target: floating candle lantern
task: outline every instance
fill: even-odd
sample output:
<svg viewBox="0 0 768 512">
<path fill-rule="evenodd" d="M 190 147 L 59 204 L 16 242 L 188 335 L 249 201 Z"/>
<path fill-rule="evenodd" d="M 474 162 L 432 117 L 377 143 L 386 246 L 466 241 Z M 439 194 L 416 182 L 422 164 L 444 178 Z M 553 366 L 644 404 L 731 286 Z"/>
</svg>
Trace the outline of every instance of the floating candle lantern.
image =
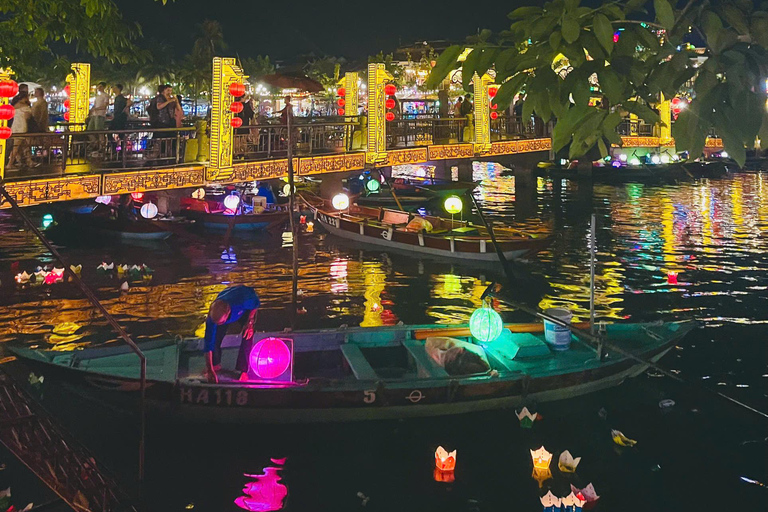
<svg viewBox="0 0 768 512">
<path fill-rule="evenodd" d="M 561 506 L 561 499 L 557 497 L 550 491 L 548 491 L 547 494 L 540 498 L 540 500 L 545 510 L 559 510 Z"/>
<path fill-rule="evenodd" d="M 567 449 L 559 456 L 558 467 L 561 472 L 568 473 L 574 473 L 582 457 L 573 457 L 571 453 Z"/>
<path fill-rule="evenodd" d="M 637 441 L 631 439 L 626 436 L 620 431 L 616 430 L 611 430 L 611 436 L 615 444 L 625 447 L 632 447 L 637 444 Z"/>
<path fill-rule="evenodd" d="M 440 445 L 435 452 L 435 465 L 437 470 L 444 471 L 454 471 L 455 469 L 457 450 L 453 450 L 452 452 L 448 452 Z"/>
<path fill-rule="evenodd" d="M 534 468 L 544 469 L 548 469 L 550 465 L 553 454 L 548 452 L 543 446 L 537 450 L 530 450 L 533 462 Z"/>
<path fill-rule="evenodd" d="M 561 499 L 561 505 L 565 508 L 565 512 L 575 512 L 580 509 L 586 504 L 586 500 L 582 499 L 584 497 L 579 492 L 579 497 L 572 491 L 569 495 Z"/>
<path fill-rule="evenodd" d="M 538 418 L 538 413 L 532 413 L 525 407 L 519 412 L 516 411 L 516 414 L 520 422 L 520 426 L 523 428 L 532 428 L 533 424 Z"/>
</svg>

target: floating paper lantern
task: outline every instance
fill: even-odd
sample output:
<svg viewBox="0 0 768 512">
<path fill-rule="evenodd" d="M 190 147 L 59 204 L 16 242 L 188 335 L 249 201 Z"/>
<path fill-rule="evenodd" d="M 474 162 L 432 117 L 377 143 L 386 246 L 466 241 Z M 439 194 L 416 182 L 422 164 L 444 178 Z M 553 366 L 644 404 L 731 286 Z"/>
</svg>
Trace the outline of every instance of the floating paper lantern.
<svg viewBox="0 0 768 512">
<path fill-rule="evenodd" d="M 549 468 L 553 453 L 548 452 L 543 446 L 536 450 L 530 450 L 531 455 L 534 467 L 541 469 Z"/>
<path fill-rule="evenodd" d="M 435 464 L 436 468 L 440 471 L 455 471 L 457 449 L 451 452 L 447 452 L 442 446 L 438 446 L 435 452 Z"/>
<path fill-rule="evenodd" d="M 13 119 L 15 114 L 15 110 L 13 106 L 9 105 L 0 105 L 0 120 L 8 120 Z"/>
<path fill-rule="evenodd" d="M 581 501 L 588 503 L 592 503 L 598 500 L 600 497 L 596 492 L 594 487 L 592 483 L 590 483 L 582 489 L 578 489 L 572 484 L 570 484 L 571 490 L 575 497 Z"/>
<path fill-rule="evenodd" d="M 349 208 L 349 198 L 346 194 L 340 193 L 332 197 L 332 204 L 335 209 L 339 210 L 343 210 Z"/>
<path fill-rule="evenodd" d="M 105 196 L 99 196 L 95 198 L 95 202 L 100 204 L 104 204 L 106 205 L 111 203 L 112 199 L 112 197 L 108 195 L 103 195 Z"/>
<path fill-rule="evenodd" d="M 567 449 L 559 456 L 558 467 L 561 472 L 568 473 L 574 473 L 579 463 L 580 463 L 581 457 L 574 458 L 571 453 Z"/>
<path fill-rule="evenodd" d="M 576 496 L 573 491 L 569 495 L 561 499 L 561 504 L 565 509 L 566 512 L 575 512 L 579 509 L 583 508 L 587 500 L 582 499 L 583 495 Z"/>
<path fill-rule="evenodd" d="M 151 219 L 155 217 L 158 213 L 158 209 L 156 205 L 150 202 L 143 205 L 140 210 L 140 214 L 147 219 Z"/>
<path fill-rule="evenodd" d="M 192 192 L 192 198 L 196 199 L 201 200 L 205 197 L 206 193 L 204 189 L 203 188 L 199 188 Z"/>
<path fill-rule="evenodd" d="M 546 495 L 540 498 L 541 504 L 546 508 L 553 508 L 559 510 L 561 506 L 561 499 L 557 497 L 549 490 Z"/>
<path fill-rule="evenodd" d="M 453 215 L 458 214 L 463 210 L 463 204 L 462 200 L 457 196 L 453 195 L 446 198 L 444 202 L 444 207 L 447 212 Z"/>
<path fill-rule="evenodd" d="M 19 89 L 18 85 L 15 81 L 11 80 L 7 80 L 0 82 L 0 97 L 10 98 L 14 96 L 18 93 Z"/>
<path fill-rule="evenodd" d="M 370 192 L 374 193 L 379 191 L 380 189 L 380 184 L 378 180 L 372 179 L 373 180 L 369 180 L 366 184 L 366 189 Z"/>
<path fill-rule="evenodd" d="M 535 413 L 532 413 L 525 407 L 519 412 L 516 411 L 516 414 L 520 422 L 520 426 L 523 428 L 532 428 L 533 424 L 536 420 L 539 414 Z"/>
<path fill-rule="evenodd" d="M 259 378 L 266 379 L 274 379 L 284 374 L 289 368 L 291 364 L 291 351 L 284 341 L 278 338 L 271 337 L 260 340 L 252 349 L 249 358 L 249 364 L 250 368 Z"/>
<path fill-rule="evenodd" d="M 230 104 L 230 111 L 236 114 L 242 112 L 244 108 L 244 106 L 242 102 L 235 101 Z"/>
<path fill-rule="evenodd" d="M 24 284 L 28 282 L 31 279 L 32 275 L 27 273 L 28 272 L 24 271 L 21 273 L 16 275 L 15 277 L 15 281 L 20 284 Z"/>
<path fill-rule="evenodd" d="M 237 128 L 241 127 L 243 122 L 241 118 L 237 117 L 234 117 L 230 122 L 230 123 L 233 128 Z"/>
<path fill-rule="evenodd" d="M 503 329 L 503 322 L 499 314 L 493 309 L 489 307 L 481 307 L 474 311 L 470 318 L 469 325 L 471 334 L 478 340 L 485 343 L 489 343 L 495 341 L 500 335 Z"/>
<path fill-rule="evenodd" d="M 231 83 L 229 86 L 229 91 L 232 96 L 237 97 L 243 96 L 245 93 L 245 88 L 244 84 L 235 82 L 236 83 Z"/>
<path fill-rule="evenodd" d="M 625 436 L 621 431 L 615 430 L 611 430 L 611 436 L 614 443 L 620 446 L 627 447 L 634 447 L 638 442 Z"/>
<path fill-rule="evenodd" d="M 235 210 L 238 206 L 240 202 L 240 197 L 234 194 L 232 194 L 225 197 L 223 202 L 225 207 L 230 210 Z"/>
</svg>

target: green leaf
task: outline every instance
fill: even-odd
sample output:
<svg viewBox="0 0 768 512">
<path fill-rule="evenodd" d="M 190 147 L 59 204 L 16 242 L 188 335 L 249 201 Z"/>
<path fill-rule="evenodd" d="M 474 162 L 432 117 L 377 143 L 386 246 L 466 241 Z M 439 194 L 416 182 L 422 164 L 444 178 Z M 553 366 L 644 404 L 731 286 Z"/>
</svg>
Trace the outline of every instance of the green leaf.
<svg viewBox="0 0 768 512">
<path fill-rule="evenodd" d="M 494 100 L 498 106 L 498 110 L 503 110 L 507 108 L 516 94 L 518 94 L 521 90 L 529 76 L 527 73 L 520 72 L 516 75 L 501 85 Z"/>
<path fill-rule="evenodd" d="M 711 11 L 707 10 L 702 13 L 701 18 L 701 28 L 706 38 L 709 45 L 716 48 L 719 36 L 723 29 L 722 21 L 718 15 Z"/>
<path fill-rule="evenodd" d="M 649 30 L 645 28 L 641 27 L 637 27 L 632 31 L 637 34 L 641 42 L 646 48 L 652 52 L 658 51 L 659 47 L 659 41 L 656 35 Z"/>
<path fill-rule="evenodd" d="M 558 51 L 559 46 L 562 39 L 562 36 L 560 31 L 553 31 L 550 35 L 549 40 L 549 44 L 553 51 Z"/>
<path fill-rule="evenodd" d="M 579 37 L 580 32 L 581 28 L 577 20 L 569 16 L 566 16 L 562 24 L 562 33 L 563 37 L 567 43 L 574 43 Z"/>
<path fill-rule="evenodd" d="M 496 57 L 495 68 L 497 75 L 497 81 L 503 80 L 513 74 L 515 65 L 515 59 L 519 54 L 516 48 L 511 48 L 503 51 Z"/>
<path fill-rule="evenodd" d="M 614 33 L 612 25 L 606 16 L 602 14 L 597 14 L 594 18 L 593 26 L 595 35 L 598 41 L 605 50 L 608 55 L 610 55 L 613 49 L 614 43 L 613 39 Z"/>
<path fill-rule="evenodd" d="M 534 107 L 534 102 L 530 98 L 526 97 L 525 101 L 523 102 L 522 117 L 524 123 L 526 123 L 531 117 L 533 113 Z"/>
<path fill-rule="evenodd" d="M 601 157 L 604 158 L 610 154 L 602 137 L 601 136 L 598 140 L 598 145 L 600 152 Z"/>
<path fill-rule="evenodd" d="M 476 65 L 475 71 L 478 75 L 482 77 L 491 67 L 498 53 L 498 49 L 483 49 L 481 54 Z"/>
<path fill-rule="evenodd" d="M 606 67 L 598 72 L 598 76 L 600 87 L 603 92 L 611 103 L 614 105 L 620 103 L 624 100 L 624 88 L 619 77 L 611 67 Z"/>
<path fill-rule="evenodd" d="M 734 159 L 739 166 L 743 166 L 746 160 L 746 151 L 744 142 L 733 129 L 733 124 L 728 122 L 716 124 L 717 133 L 722 137 L 724 148 L 728 153 L 730 158 Z"/>
<path fill-rule="evenodd" d="M 589 113 L 590 107 L 577 105 L 571 107 L 558 121 L 553 132 L 553 137 L 552 144 L 554 152 L 557 152 L 564 147 L 570 140 L 573 132 L 578 123 Z"/>
<path fill-rule="evenodd" d="M 565 0 L 565 10 L 568 11 L 572 11 L 579 7 L 580 0 Z"/>
<path fill-rule="evenodd" d="M 629 101 L 622 104 L 622 108 L 636 115 L 650 124 L 656 124 L 661 122 L 659 114 L 650 109 L 647 105 L 634 101 Z"/>
<path fill-rule="evenodd" d="M 725 20 L 740 34 L 744 35 L 749 33 L 749 27 L 743 12 L 737 7 L 733 5 L 725 4 L 722 9 Z"/>
<path fill-rule="evenodd" d="M 436 60 L 436 64 L 432 69 L 425 85 L 429 89 L 436 89 L 440 83 L 449 73 L 454 67 L 460 54 L 463 52 L 463 46 L 457 45 L 453 45 L 444 50 Z"/>
<path fill-rule="evenodd" d="M 468 54 L 462 66 L 462 86 L 464 91 L 470 91 L 470 83 L 472 82 L 474 74 L 482 53 L 481 49 L 476 48 Z"/>
<path fill-rule="evenodd" d="M 668 0 L 654 0 L 654 7 L 656 14 L 656 18 L 660 24 L 668 30 L 671 30 L 674 25 L 674 21 L 675 21 L 673 9 Z"/>
<path fill-rule="evenodd" d="M 615 19 L 620 20 L 625 20 L 625 14 L 620 7 L 614 4 L 609 4 L 602 7 L 601 10 L 608 15 Z"/>
<path fill-rule="evenodd" d="M 517 19 L 526 18 L 533 16 L 539 15 L 543 12 L 541 8 L 532 6 L 527 6 L 525 7 L 521 7 L 515 10 L 508 14 L 508 18 L 513 20 Z"/>
</svg>

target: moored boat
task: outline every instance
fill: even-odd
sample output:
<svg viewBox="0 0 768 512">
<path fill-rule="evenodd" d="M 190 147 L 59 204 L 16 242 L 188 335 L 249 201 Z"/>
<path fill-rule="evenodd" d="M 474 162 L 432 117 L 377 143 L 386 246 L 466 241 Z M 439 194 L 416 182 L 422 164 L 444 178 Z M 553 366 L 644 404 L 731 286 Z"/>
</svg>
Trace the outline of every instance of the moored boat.
<svg viewBox="0 0 768 512">
<path fill-rule="evenodd" d="M 464 220 L 456 220 L 426 215 L 422 216 L 399 210 L 352 205 L 347 210 L 337 211 L 324 207 L 311 206 L 315 219 L 333 235 L 363 243 L 387 247 L 392 249 L 441 257 L 480 261 L 498 261 L 498 256 L 490 235 L 485 228 Z M 511 228 L 493 228 L 500 249 L 507 259 L 518 259 L 538 253 L 549 245 L 551 237 L 525 233 Z"/>
<path fill-rule="evenodd" d="M 265 229 L 283 222 L 288 219 L 288 211 L 285 207 L 274 205 L 264 208 L 250 208 L 246 210 L 239 208 L 232 210 L 224 208 L 218 208 L 218 203 L 204 200 L 186 199 L 182 201 L 181 214 L 207 228 L 213 229 L 254 230 Z"/>
<path fill-rule="evenodd" d="M 128 241 L 151 241 L 164 240 L 170 237 L 173 233 L 168 227 L 157 221 L 139 218 L 135 219 L 128 219 L 114 218 L 96 215 L 81 207 L 75 210 L 59 210 L 55 215 L 56 222 L 48 227 L 45 231 L 52 239 L 92 238 L 93 236 Z"/>
<path fill-rule="evenodd" d="M 267 333 L 257 333 L 255 347 L 263 340 L 276 339 L 290 349 L 290 379 L 238 381 L 235 377 L 222 377 L 216 385 L 206 382 L 203 373 L 205 366 L 199 338 L 185 341 L 158 340 L 141 345 L 147 359 L 147 400 L 153 410 L 181 418 L 231 423 L 351 421 L 445 415 L 512 407 L 523 403 L 564 400 L 611 387 L 646 370 L 647 364 L 614 352 L 601 361 L 592 347 L 574 341 L 566 351 L 552 351 L 544 340 L 542 324 L 509 324 L 497 340 L 489 344 L 474 343 L 467 326 L 403 326 Z M 125 408 L 135 407 L 139 396 L 139 360 L 127 347 L 117 346 L 68 352 L 42 351 L 16 347 L 9 348 L 49 383 L 66 384 L 87 397 Z M 606 340 L 637 357 L 655 363 L 695 326 L 693 322 L 607 325 Z M 456 375 L 448 373 L 430 354 L 425 345 L 435 337 L 456 339 L 473 345 L 486 356 L 489 369 L 481 373 Z M 222 367 L 233 367 L 238 351 L 237 338 L 227 337 L 223 345 Z"/>
</svg>

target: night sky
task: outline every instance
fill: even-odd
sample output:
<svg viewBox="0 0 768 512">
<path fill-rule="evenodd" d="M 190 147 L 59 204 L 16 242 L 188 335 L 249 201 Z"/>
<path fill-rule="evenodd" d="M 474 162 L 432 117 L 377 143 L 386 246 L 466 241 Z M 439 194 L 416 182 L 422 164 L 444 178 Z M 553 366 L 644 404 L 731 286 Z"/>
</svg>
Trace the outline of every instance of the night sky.
<svg viewBox="0 0 768 512">
<path fill-rule="evenodd" d="M 178 0 L 165 6 L 152 0 L 116 0 L 126 18 L 141 23 L 145 36 L 171 43 L 180 56 L 189 52 L 196 33 L 196 25 L 206 18 L 218 20 L 222 24 L 230 55 L 244 57 L 267 54 L 274 60 L 294 60 L 300 55 L 312 53 L 318 56 L 340 56 L 354 60 L 362 60 L 383 50 L 388 54 L 400 46 L 424 40 L 450 40 L 463 41 L 466 36 L 476 33 L 479 28 L 489 28 L 496 31 L 508 28 L 509 24 L 506 14 L 518 6 L 541 3 L 535 0 L 501 2 L 489 0 L 475 0 L 471 2 L 459 2 L 448 0 L 337 1 L 299 0 L 280 1 L 242 0 Z M 344 19 L 353 19 L 351 24 Z"/>
</svg>

